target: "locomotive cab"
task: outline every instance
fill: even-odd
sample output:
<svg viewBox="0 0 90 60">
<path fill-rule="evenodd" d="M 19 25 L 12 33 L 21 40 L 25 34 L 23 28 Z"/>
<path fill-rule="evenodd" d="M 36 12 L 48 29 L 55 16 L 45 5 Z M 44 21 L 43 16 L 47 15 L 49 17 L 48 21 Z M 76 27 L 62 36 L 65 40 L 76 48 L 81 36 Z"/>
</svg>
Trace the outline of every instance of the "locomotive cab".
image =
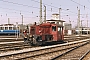
<svg viewBox="0 0 90 60">
<path fill-rule="evenodd" d="M 52 26 L 51 29 L 51 33 L 53 36 L 53 41 L 63 41 L 64 37 L 64 33 L 63 35 L 64 29 L 63 30 L 64 25 L 63 27 L 63 22 L 66 22 L 62 20 L 47 20 L 47 22 L 50 22 Z"/>
<path fill-rule="evenodd" d="M 52 26 L 51 31 L 52 29 L 51 33 L 53 36 L 53 41 L 59 41 L 63 40 L 63 26 L 53 25 Z"/>
</svg>

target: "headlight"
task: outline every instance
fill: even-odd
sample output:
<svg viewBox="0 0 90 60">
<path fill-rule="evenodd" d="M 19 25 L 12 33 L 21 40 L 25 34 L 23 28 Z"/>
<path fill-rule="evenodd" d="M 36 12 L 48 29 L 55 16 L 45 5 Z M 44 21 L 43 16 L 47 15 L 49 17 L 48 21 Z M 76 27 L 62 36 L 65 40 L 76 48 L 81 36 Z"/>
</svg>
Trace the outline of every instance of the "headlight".
<svg viewBox="0 0 90 60">
<path fill-rule="evenodd" d="M 32 35 L 29 36 L 32 37 Z"/>
<path fill-rule="evenodd" d="M 25 35 L 24 38 L 27 38 Z"/>
<path fill-rule="evenodd" d="M 32 39 L 35 40 L 35 38 Z"/>
</svg>

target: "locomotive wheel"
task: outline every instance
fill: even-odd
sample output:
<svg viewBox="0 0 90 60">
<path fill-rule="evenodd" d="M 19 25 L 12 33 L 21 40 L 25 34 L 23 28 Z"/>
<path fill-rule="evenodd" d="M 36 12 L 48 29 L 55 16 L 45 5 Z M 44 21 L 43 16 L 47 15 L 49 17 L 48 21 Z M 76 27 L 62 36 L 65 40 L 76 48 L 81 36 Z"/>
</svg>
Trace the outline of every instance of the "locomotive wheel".
<svg viewBox="0 0 90 60">
<path fill-rule="evenodd" d="M 36 45 L 37 43 L 37 42 L 34 38 L 33 40 L 33 44 Z"/>
<path fill-rule="evenodd" d="M 39 41 L 33 40 L 33 44 L 31 45 L 35 45 L 38 46 L 43 44 L 43 43 Z"/>
<path fill-rule="evenodd" d="M 44 44 L 41 42 L 37 42 L 37 44 L 38 46 Z"/>
<path fill-rule="evenodd" d="M 29 42 L 28 44 L 31 46 L 33 46 L 33 44 Z"/>
<path fill-rule="evenodd" d="M 24 42 L 27 43 L 28 43 L 28 42 L 27 38 L 24 38 Z"/>
</svg>

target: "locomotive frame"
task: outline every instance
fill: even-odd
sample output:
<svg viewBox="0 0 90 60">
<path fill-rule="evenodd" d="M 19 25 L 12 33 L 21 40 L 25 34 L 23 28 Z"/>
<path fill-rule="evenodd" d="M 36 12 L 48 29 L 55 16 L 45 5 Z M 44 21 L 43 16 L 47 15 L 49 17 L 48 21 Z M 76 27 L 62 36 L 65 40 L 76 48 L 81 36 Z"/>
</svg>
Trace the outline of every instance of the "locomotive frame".
<svg viewBox="0 0 90 60">
<path fill-rule="evenodd" d="M 63 31 L 64 33 L 63 29 L 64 31 L 63 26 L 63 22 L 64 22 L 66 21 L 58 20 L 47 20 L 46 22 L 38 25 L 37 26 L 36 21 L 34 25 L 30 26 L 30 34 L 26 35 L 28 34 L 25 34 L 24 41 L 29 44 L 32 45 L 41 45 L 46 43 L 47 42 L 54 42 L 54 43 L 63 41 L 64 38 Z"/>
</svg>

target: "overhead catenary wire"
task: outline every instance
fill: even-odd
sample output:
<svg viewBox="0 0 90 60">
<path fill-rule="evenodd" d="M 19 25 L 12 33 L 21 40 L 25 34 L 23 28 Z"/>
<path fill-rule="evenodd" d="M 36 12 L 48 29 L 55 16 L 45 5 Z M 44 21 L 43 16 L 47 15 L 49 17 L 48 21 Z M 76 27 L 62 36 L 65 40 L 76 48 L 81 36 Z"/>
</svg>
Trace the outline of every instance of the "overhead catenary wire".
<svg viewBox="0 0 90 60">
<path fill-rule="evenodd" d="M 88 8 L 88 7 L 77 2 L 73 0 L 69 0 L 71 1 L 76 4 L 77 4 L 82 7 L 85 9 L 83 10 L 87 9 L 90 10 L 90 8 Z M 81 14 L 80 12 L 80 15 L 87 15 L 85 14 Z M 88 0 L 89 4 L 90 2 L 89 0 Z M 90 14 L 89 12 L 88 17 Z"/>
<path fill-rule="evenodd" d="M 12 10 L 20 12 L 23 10 L 20 10 L 8 8 L 4 7 L 6 8 L 2 7 L 0 7 L 0 8 L 5 9 Z M 31 13 L 33 12 L 27 11 L 22 11 L 25 12 Z"/>
<path fill-rule="evenodd" d="M 0 0 L 1 1 L 9 3 L 15 4 L 28 7 L 40 9 L 39 7 L 35 7 L 31 6 L 18 3 L 8 1 L 4 0 Z M 59 8 L 48 4 L 42 3 L 44 5 L 50 6 L 54 8 Z M 82 5 L 72 0 L 71 1 L 73 2 L 80 5 L 81 6 L 85 6 L 83 5 Z M 38 3 L 39 3 L 41 2 L 34 0 L 30 0 Z M 75 12 L 69 11 L 67 11 L 73 13 Z M 65 11 L 67 10 L 63 9 L 61 9 Z M 48 11 L 50 11 L 49 9 Z M 76 12 L 75 14 L 77 14 Z M 87 8 L 87 7 L 86 6 L 86 8 Z M 88 9 L 89 9 L 89 8 L 88 7 Z"/>
<path fill-rule="evenodd" d="M 90 0 L 87 1 L 90 3 Z"/>
<path fill-rule="evenodd" d="M 90 10 L 90 8 L 88 8 L 88 7 L 77 2 L 73 0 L 69 0 L 73 2 L 74 2 L 74 3 L 79 5 L 80 6 L 84 7 L 84 11 L 86 9 Z M 85 14 L 81 14 L 80 12 L 80 15 L 87 15 Z M 87 1 L 90 3 L 90 0 Z M 88 14 L 89 16 L 90 14 L 90 13 Z"/>
<path fill-rule="evenodd" d="M 73 2 L 83 7 L 85 6 L 85 8 L 89 9 L 90 11 L 90 8 L 86 7 L 86 6 L 81 4 L 73 0 L 70 0 Z"/>
<path fill-rule="evenodd" d="M 2 0 L 4 2 L 15 4 L 25 6 L 34 8 L 31 6 L 25 5 L 17 3 L 6 1 Z M 6 9 L 18 11 L 22 11 L 21 10 L 11 9 L 7 8 L 3 8 Z M 59 7 L 55 7 L 53 6 L 51 7 L 57 8 Z M 50 6 L 52 5 L 47 5 Z M 39 9 L 38 7 L 37 9 Z M 31 13 L 30 11 L 29 13 Z M 49 9 L 49 11 L 50 11 L 50 10 Z M 65 11 L 66 11 L 66 10 L 65 9 Z M 25 12 L 26 12 L 26 11 L 25 10 Z M 0 1 L 1 1 L 1 0 L 0 0 Z"/>
<path fill-rule="evenodd" d="M 32 8 L 41 9 L 39 7 L 35 7 L 27 5 L 16 3 L 8 1 L 0 0 L 0 1 L 13 4 L 23 6 L 29 7 L 30 9 L 30 7 Z M 7 8 L 0 7 L 0 8 L 5 9 L 18 11 L 22 11 L 23 10 L 19 10 Z M 36 13 L 32 11 L 33 12 L 28 11 L 24 11 L 22 12 L 26 12 L 33 13 L 31 12 Z M 52 10 L 47 10 L 50 11 Z"/>
<path fill-rule="evenodd" d="M 12 2 L 8 1 L 0 0 L 0 1 L 10 3 L 18 5 L 25 6 L 38 9 L 40 8 L 36 7 L 35 7 L 22 4 Z M 20 12 L 21 11 L 22 12 L 26 12 L 24 13 L 28 12 L 26 13 L 33 13 L 31 12 L 35 13 L 36 14 L 35 12 L 31 11 L 32 12 L 29 11 L 20 10 L 8 8 L 0 7 L 1 9 L 5 9 L 12 10 Z M 38 14 L 38 13 L 37 12 L 37 14 Z"/>
<path fill-rule="evenodd" d="M 14 4 L 27 7 L 31 8 L 29 7 L 39 9 L 39 7 L 36 7 L 23 4 L 13 2 L 2 0 L 0 0 L 1 1 Z M 23 12 L 27 12 L 31 14 L 32 14 L 32 10 L 31 12 L 29 11 L 17 10 L 16 9 L 4 8 L 4 9 L 13 10 L 20 12 L 20 11 Z M 57 9 L 59 8 L 48 4 L 42 3 L 44 5 L 50 6 L 54 8 L 58 8 Z M 73 13 L 77 15 L 78 14 L 69 10 L 68 12 L 69 12 Z M 31 0 L 32 1 L 39 3 L 41 3 L 39 1 Z M 33 10 L 33 14 L 37 14 L 34 12 Z M 68 11 L 64 9 L 63 9 L 61 10 Z M 50 11 L 52 10 L 48 10 L 46 11 Z M 3 7 L 1 8 L 3 9 Z M 63 12 L 62 11 L 62 13 L 63 13 Z M 65 13 L 65 12 L 64 11 L 64 13 Z"/>
<path fill-rule="evenodd" d="M 60 9 L 58 8 L 60 7 L 56 7 L 48 4 L 42 3 L 44 5 L 50 6 L 54 8 Z M 30 0 L 38 3 L 39 3 L 41 2 L 34 0 Z M 77 14 L 77 13 L 70 11 L 67 12 L 70 12 L 76 14 Z M 66 9 L 62 9 L 62 10 L 67 11 L 67 10 Z M 52 9 L 53 8 L 51 8 L 51 9 Z"/>
<path fill-rule="evenodd" d="M 0 1 L 8 3 L 14 4 L 22 6 L 25 6 L 31 8 L 29 7 L 33 8 L 40 9 L 39 7 L 35 7 L 31 6 L 18 3 L 16 3 L 8 1 L 0 0 Z M 52 10 L 47 10 L 50 11 Z"/>
<path fill-rule="evenodd" d="M 39 9 L 40 8 L 31 6 L 18 3 L 10 2 L 11 1 L 0 0 L 0 1 L 8 3 L 16 4 L 17 5 L 24 6 L 28 7 L 35 8 Z M 51 5 L 50 5 L 43 3 L 41 4 L 49 6 L 56 8 L 59 8 Z M 3 8 L 6 9 L 18 11 L 22 11 L 22 10 L 17 10 L 15 9 Z M 39 1 L 31 0 L 32 1 L 39 3 L 41 3 Z M 73 12 L 72 11 L 67 11 L 75 14 L 78 14 Z M 66 11 L 68 10 L 63 9 L 62 10 Z M 29 11 L 23 11 L 23 12 L 27 12 Z M 34 11 L 30 12 L 28 13 L 32 13 Z M 46 11 L 50 11 L 52 10 L 48 10 Z M 2 8 L 2 7 L 1 6 L 1 8 Z M 36 12 L 34 12 L 34 13 L 35 13 Z"/>
<path fill-rule="evenodd" d="M 16 3 L 8 1 L 0 0 L 1 1 L 14 4 L 24 6 L 35 8 L 40 9 L 37 7 L 35 7 L 27 5 Z M 19 10 L 7 8 L 0 7 L 0 8 L 5 9 L 12 10 L 19 11 L 19 12 L 23 10 Z M 36 15 L 36 13 L 32 11 L 33 12 L 25 11 L 22 12 L 26 12 L 33 13 L 31 12 L 35 13 Z M 55 7 L 53 6 L 51 7 L 57 8 L 59 7 Z M 39 3 L 39 2 L 34 0 L 34 1 Z M 52 5 L 47 5 L 50 6 Z M 50 11 L 52 10 L 47 10 Z M 43 2 L 43 4 L 44 4 L 44 3 Z M 72 13 L 73 13 L 73 12 L 72 11 Z"/>
<path fill-rule="evenodd" d="M 14 4 L 23 6 L 35 8 L 39 9 L 40 8 L 36 7 L 31 6 L 18 3 L 8 1 L 2 0 L 0 0 L 1 1 Z"/>
</svg>

